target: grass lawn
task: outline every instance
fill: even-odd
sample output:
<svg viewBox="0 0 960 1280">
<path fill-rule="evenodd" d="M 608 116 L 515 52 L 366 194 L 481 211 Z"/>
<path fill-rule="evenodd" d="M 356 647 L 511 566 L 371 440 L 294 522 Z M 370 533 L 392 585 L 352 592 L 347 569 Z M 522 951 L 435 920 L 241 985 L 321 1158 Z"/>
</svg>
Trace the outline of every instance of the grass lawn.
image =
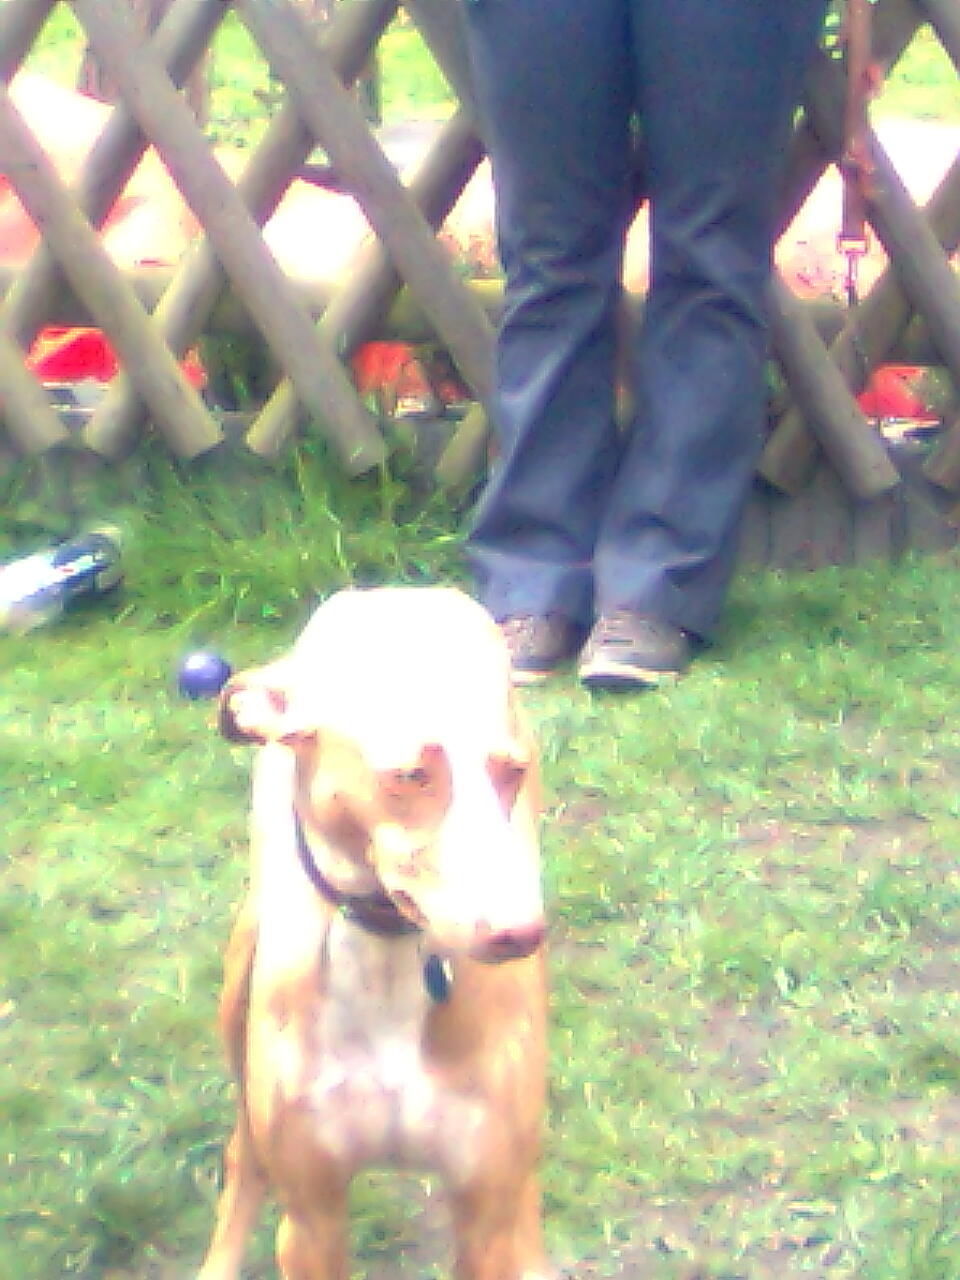
<svg viewBox="0 0 960 1280">
<path fill-rule="evenodd" d="M 544 752 L 546 877 L 552 924 L 551 1103 L 544 1177 L 550 1250 L 580 1280 L 772 1280 L 800 1276 L 861 1280 L 958 1280 L 960 1257 L 960 554 L 789 577 L 753 574 L 738 580 L 719 641 L 677 688 L 626 700 L 590 698 L 568 677 L 524 695 Z M 134 484 L 90 480 L 82 509 L 127 530 L 127 586 L 117 598 L 24 638 L 0 637 L 0 1033 L 0 1275 L 25 1280 L 180 1280 L 194 1271 L 207 1239 L 232 1098 L 213 1027 L 223 945 L 244 884 L 249 755 L 215 736 L 210 708 L 175 696 L 174 668 L 189 649 L 211 644 L 238 666 L 270 658 L 289 643 L 317 596 L 353 582 L 460 580 L 458 521 L 440 505 L 417 505 L 386 476 L 346 485 L 319 448 L 306 442 L 276 471 L 247 461 L 230 481 L 203 465 L 183 471 L 146 454 Z M 440 1214 L 426 1182 L 374 1177 L 357 1184 L 354 1200 L 358 1257 L 373 1280 L 438 1277 Z M 218 41 L 213 77 L 213 129 L 222 140 L 248 143 L 261 122 L 270 79 L 231 15 Z M 924 37 L 896 71 L 877 109 L 960 121 L 960 91 L 939 47 Z M 384 47 L 387 117 L 443 111 L 446 89 L 423 65 L 413 31 L 396 27 Z M 55 487 L 37 495 L 0 475 L 0 559 L 65 530 Z M 79 47 L 68 8 L 58 5 L 32 67 L 71 81 Z M 273 1276 L 269 1222 L 256 1238 L 247 1280 Z"/>
<path fill-rule="evenodd" d="M 945 120 L 955 123 L 960 119 L 960 80 L 952 63 L 930 28 L 922 27 L 892 73 L 875 108 L 882 114 L 933 120 Z"/>
<path fill-rule="evenodd" d="M 740 580 L 719 642 L 677 688 L 629 700 L 591 699 L 567 677 L 525 696 L 544 750 L 547 799 L 544 837 L 553 944 L 551 1129 L 545 1167 L 549 1243 L 557 1260 L 583 1277 L 726 1280 L 812 1275 L 877 1280 L 955 1280 L 960 1271 L 960 729 L 958 725 L 960 558 L 951 554 L 863 570 Z M 88 494 L 89 510 L 119 519 L 128 531 L 128 586 L 120 599 L 22 639 L 0 639 L 0 787 L 5 835 L 0 857 L 0 1120 L 6 1172 L 0 1183 L 0 1276 L 167 1280 L 191 1274 L 205 1243 L 231 1098 L 213 1026 L 221 948 L 244 881 L 248 755 L 214 735 L 209 705 L 181 702 L 172 689 L 175 663 L 193 644 L 215 644 L 238 665 L 267 658 L 286 646 L 315 597 L 349 581 L 457 579 L 460 567 L 454 524 L 443 510 L 405 508 L 402 491 L 382 481 L 339 487 L 321 455 L 306 446 L 285 468 L 239 488 L 154 460 L 129 500 L 110 509 L 111 490 Z M 356 1189 L 358 1252 L 372 1277 L 435 1276 L 437 1208 L 421 1183 L 371 1178 Z M 49 513 L 5 484 L 1 554 L 41 534 Z M 249 1276 L 272 1276 L 270 1231 L 258 1236 Z"/>
</svg>

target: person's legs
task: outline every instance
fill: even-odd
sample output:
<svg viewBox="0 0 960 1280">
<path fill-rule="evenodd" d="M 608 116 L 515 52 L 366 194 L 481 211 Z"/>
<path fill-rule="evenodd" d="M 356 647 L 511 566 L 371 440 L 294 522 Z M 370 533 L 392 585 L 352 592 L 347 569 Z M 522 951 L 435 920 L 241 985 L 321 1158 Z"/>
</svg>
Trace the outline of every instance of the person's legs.
<svg viewBox="0 0 960 1280">
<path fill-rule="evenodd" d="M 476 87 L 495 176 L 499 243 L 508 284 L 497 352 L 496 428 L 501 453 L 478 510 L 467 549 L 482 601 L 498 619 L 556 614 L 588 627 L 592 616 L 592 559 L 597 526 L 606 503 L 620 445 L 614 422 L 616 318 L 629 199 L 628 142 L 633 90 L 626 0 L 476 0 L 465 6 Z"/>
<path fill-rule="evenodd" d="M 632 0 L 634 49 L 651 208 L 651 287 L 636 351 L 636 415 L 599 536 L 594 565 L 598 612 L 610 615 L 624 609 L 707 637 L 716 623 L 733 569 L 740 519 L 762 439 L 766 345 L 765 301 L 778 177 L 789 126 L 825 6 L 822 0 Z"/>
</svg>

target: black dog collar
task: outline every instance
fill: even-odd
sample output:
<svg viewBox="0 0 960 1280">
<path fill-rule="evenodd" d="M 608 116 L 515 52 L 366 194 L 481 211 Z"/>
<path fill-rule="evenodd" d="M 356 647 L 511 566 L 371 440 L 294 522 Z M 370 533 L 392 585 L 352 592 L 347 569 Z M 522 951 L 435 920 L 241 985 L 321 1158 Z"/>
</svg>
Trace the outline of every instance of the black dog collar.
<svg viewBox="0 0 960 1280">
<path fill-rule="evenodd" d="M 345 917 L 370 933 L 385 937 L 397 937 L 420 932 L 420 927 L 400 912 L 390 897 L 382 891 L 365 894 L 350 894 L 339 889 L 330 882 L 318 867 L 307 842 L 299 814 L 295 813 L 294 818 L 297 850 L 300 862 L 313 887 L 332 905 L 343 913 Z"/>
<path fill-rule="evenodd" d="M 420 927 L 401 913 L 387 894 L 380 892 L 365 894 L 348 894 L 334 886 L 319 869 L 308 845 L 299 815 L 294 813 L 297 852 L 303 869 L 314 888 L 349 920 L 372 934 L 383 937 L 399 937 L 421 932 Z M 450 998 L 453 982 L 453 970 L 449 961 L 431 952 L 423 964 L 423 978 L 426 991 L 434 1003 L 444 1003 Z"/>
</svg>

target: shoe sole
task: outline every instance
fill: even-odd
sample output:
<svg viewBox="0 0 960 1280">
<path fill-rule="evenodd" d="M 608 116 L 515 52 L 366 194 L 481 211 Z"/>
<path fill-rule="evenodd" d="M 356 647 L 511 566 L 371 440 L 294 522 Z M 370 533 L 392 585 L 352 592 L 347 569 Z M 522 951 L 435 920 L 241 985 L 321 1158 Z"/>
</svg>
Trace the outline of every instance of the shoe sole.
<svg viewBox="0 0 960 1280">
<path fill-rule="evenodd" d="M 682 674 L 679 670 L 656 670 L 641 665 L 592 659 L 582 664 L 578 672 L 580 682 L 590 689 L 616 691 L 624 691 L 655 688 L 676 683 Z"/>
<path fill-rule="evenodd" d="M 511 671 L 511 679 L 514 686 L 523 687 L 541 683 L 558 674 L 559 668 L 552 668 L 541 670 L 529 670 L 513 667 Z"/>
</svg>

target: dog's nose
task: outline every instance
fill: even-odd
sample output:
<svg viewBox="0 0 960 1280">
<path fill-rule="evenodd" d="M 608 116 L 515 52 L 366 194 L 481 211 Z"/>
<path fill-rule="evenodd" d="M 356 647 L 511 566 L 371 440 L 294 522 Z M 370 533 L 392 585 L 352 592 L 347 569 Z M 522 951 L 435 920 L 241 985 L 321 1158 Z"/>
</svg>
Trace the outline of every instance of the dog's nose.
<svg viewBox="0 0 960 1280">
<path fill-rule="evenodd" d="M 485 963 L 499 963 L 528 956 L 541 947 L 546 935 L 546 927 L 544 922 L 536 921 L 502 930 L 492 931 L 479 938 L 473 950 L 474 957 Z"/>
</svg>

